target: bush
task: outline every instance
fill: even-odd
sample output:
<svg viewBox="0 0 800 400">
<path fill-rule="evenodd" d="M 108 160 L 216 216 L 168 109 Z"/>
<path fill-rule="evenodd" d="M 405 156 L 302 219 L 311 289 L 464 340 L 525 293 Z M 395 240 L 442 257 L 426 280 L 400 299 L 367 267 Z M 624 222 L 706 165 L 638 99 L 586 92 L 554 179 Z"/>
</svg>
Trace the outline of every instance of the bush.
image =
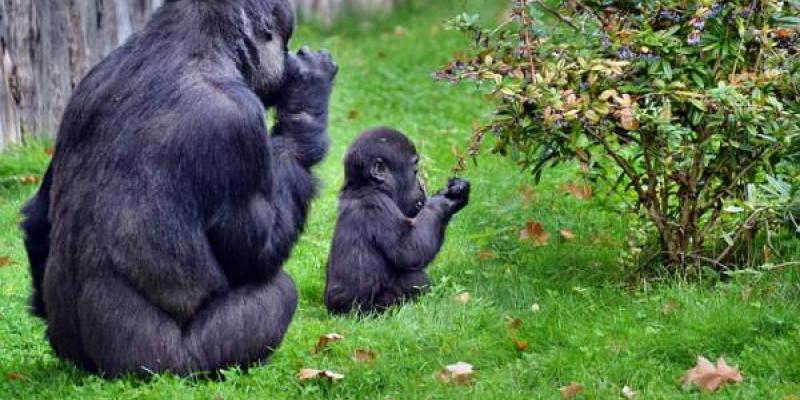
<svg viewBox="0 0 800 400">
<path fill-rule="evenodd" d="M 775 165 L 789 162 L 790 149 L 797 140 L 800 117 L 798 99 L 799 1 L 788 1 L 556 1 L 515 0 L 506 20 L 491 29 L 480 26 L 478 16 L 462 15 L 450 21 L 449 27 L 470 34 L 473 44 L 467 54 L 437 73 L 437 78 L 453 82 L 473 80 L 494 99 L 497 109 L 491 122 L 475 131 L 468 154 L 477 157 L 487 137 L 495 137 L 493 152 L 509 157 L 539 178 L 544 169 L 572 159 L 580 163 L 588 181 L 611 181 L 609 192 L 641 217 L 633 230 L 642 243 L 656 243 L 656 253 L 673 272 L 702 262 L 720 268 L 744 261 L 738 256 L 752 252 L 757 231 L 784 225 L 774 210 L 788 206 L 783 198 L 765 208 L 756 205 L 755 190 L 774 182 L 791 182 L 796 176 L 780 175 Z M 632 253 L 641 262 L 642 258 L 635 246 Z"/>
</svg>

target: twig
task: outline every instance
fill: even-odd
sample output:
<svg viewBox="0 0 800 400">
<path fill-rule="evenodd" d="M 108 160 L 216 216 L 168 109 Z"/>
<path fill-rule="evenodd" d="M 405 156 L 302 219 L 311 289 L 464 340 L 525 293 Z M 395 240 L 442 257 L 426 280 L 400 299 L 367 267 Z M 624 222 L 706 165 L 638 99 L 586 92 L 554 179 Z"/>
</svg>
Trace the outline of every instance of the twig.
<svg viewBox="0 0 800 400">
<path fill-rule="evenodd" d="M 736 231 L 735 235 L 728 246 L 715 260 L 719 262 L 727 258 L 730 253 L 736 246 L 741 236 L 745 231 L 754 227 L 753 224 L 756 218 L 763 210 L 759 209 L 754 211 L 739 227 Z"/>
<path fill-rule="evenodd" d="M 530 66 L 531 74 L 531 82 L 535 82 L 537 73 L 534 61 L 533 54 L 533 49 L 532 42 L 530 36 L 533 25 L 533 21 L 530 17 L 528 9 L 528 0 L 519 0 L 523 8 L 521 17 L 524 30 L 524 39 L 528 56 Z"/>
<path fill-rule="evenodd" d="M 684 257 L 692 258 L 697 260 L 704 261 L 711 263 L 720 268 L 724 270 L 731 270 L 731 268 L 717 260 L 699 255 L 695 254 L 680 253 Z"/>
<path fill-rule="evenodd" d="M 576 31 L 582 33 L 583 31 L 578 27 L 569 19 L 556 10 L 550 7 L 539 0 L 534 0 L 534 3 L 538 4 L 543 10 L 552 15 L 556 17 L 561 21 Z"/>
</svg>

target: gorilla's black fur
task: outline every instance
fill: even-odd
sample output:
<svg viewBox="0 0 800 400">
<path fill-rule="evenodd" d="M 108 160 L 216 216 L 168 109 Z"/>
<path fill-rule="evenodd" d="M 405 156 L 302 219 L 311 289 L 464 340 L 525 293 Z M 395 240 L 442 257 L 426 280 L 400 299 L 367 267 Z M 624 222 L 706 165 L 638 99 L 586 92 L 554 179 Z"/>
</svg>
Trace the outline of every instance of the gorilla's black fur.
<svg viewBox="0 0 800 400">
<path fill-rule="evenodd" d="M 428 199 L 417 177 L 417 152 L 412 142 L 400 132 L 386 128 L 378 128 L 361 135 L 350 148 L 345 159 L 345 185 L 340 195 L 338 219 L 328 262 L 325 301 L 329 310 L 334 313 L 343 313 L 354 309 L 363 312 L 380 311 L 400 301 L 413 298 L 430 285 L 430 281 L 425 269 L 438 253 L 443 242 L 447 225 L 452 216 L 468 203 L 469 183 L 460 179 L 451 179 L 445 189 Z"/>
<path fill-rule="evenodd" d="M 24 229 L 33 278 L 33 312 L 47 320 L 47 336 L 57 354 L 84 369 L 110 377 L 166 371 L 182 375 L 263 361 L 280 343 L 297 306 L 296 285 L 281 269 L 301 231 L 317 185 L 308 168 L 321 161 L 327 150 L 327 107 L 336 67 L 328 53 L 302 50 L 296 55 L 287 53 L 287 43 L 293 32 L 294 17 L 288 0 L 171 0 L 158 10 L 146 27 L 100 63 L 80 83 L 65 110 L 52 162 L 37 195 L 24 207 Z M 265 108 L 276 107 L 278 119 L 270 137 L 265 123 Z"/>
</svg>

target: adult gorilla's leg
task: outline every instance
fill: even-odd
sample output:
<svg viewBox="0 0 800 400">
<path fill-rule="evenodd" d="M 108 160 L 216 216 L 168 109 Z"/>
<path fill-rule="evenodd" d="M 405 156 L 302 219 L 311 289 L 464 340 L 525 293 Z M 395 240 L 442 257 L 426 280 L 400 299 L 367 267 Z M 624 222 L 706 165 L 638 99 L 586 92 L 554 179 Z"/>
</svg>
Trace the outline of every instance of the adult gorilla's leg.
<svg viewBox="0 0 800 400">
<path fill-rule="evenodd" d="M 22 211 L 25 218 L 21 224 L 25 237 L 24 241 L 30 264 L 33 287 L 33 292 L 31 300 L 31 310 L 33 314 L 42 318 L 46 317 L 45 309 L 42 294 L 42 285 L 44 273 L 50 247 L 50 235 L 51 225 L 48 218 L 52 175 L 51 168 L 48 168 L 38 193 L 27 203 Z"/>
<path fill-rule="evenodd" d="M 296 309 L 297 301 L 296 287 L 288 275 L 282 272 L 269 282 L 243 286 L 209 302 L 184 326 L 180 326 L 166 314 L 148 302 L 118 277 L 89 280 L 85 285 L 78 304 L 82 339 L 91 359 L 96 363 L 99 371 L 110 378 L 130 373 L 140 374 L 167 371 L 182 375 L 197 371 L 213 371 L 225 367 L 239 364 L 243 365 L 264 359 L 280 344 Z"/>
</svg>

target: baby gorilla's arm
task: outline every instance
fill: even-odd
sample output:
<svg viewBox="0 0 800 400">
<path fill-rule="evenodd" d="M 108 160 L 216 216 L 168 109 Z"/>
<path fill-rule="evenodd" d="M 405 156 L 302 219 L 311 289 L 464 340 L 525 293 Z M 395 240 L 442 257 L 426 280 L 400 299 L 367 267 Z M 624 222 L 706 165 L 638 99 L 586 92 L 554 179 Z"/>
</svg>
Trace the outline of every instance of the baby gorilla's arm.
<svg viewBox="0 0 800 400">
<path fill-rule="evenodd" d="M 423 271 L 438 253 L 444 241 L 446 227 L 451 217 L 460 210 L 468 203 L 469 191 L 469 182 L 459 179 L 450 179 L 447 187 L 438 194 L 430 198 L 421 212 L 413 219 L 406 218 L 395 205 L 387 207 L 386 211 L 389 215 L 382 221 L 388 221 L 389 226 L 378 232 L 378 242 L 383 253 L 395 269 L 406 271 Z"/>
</svg>

